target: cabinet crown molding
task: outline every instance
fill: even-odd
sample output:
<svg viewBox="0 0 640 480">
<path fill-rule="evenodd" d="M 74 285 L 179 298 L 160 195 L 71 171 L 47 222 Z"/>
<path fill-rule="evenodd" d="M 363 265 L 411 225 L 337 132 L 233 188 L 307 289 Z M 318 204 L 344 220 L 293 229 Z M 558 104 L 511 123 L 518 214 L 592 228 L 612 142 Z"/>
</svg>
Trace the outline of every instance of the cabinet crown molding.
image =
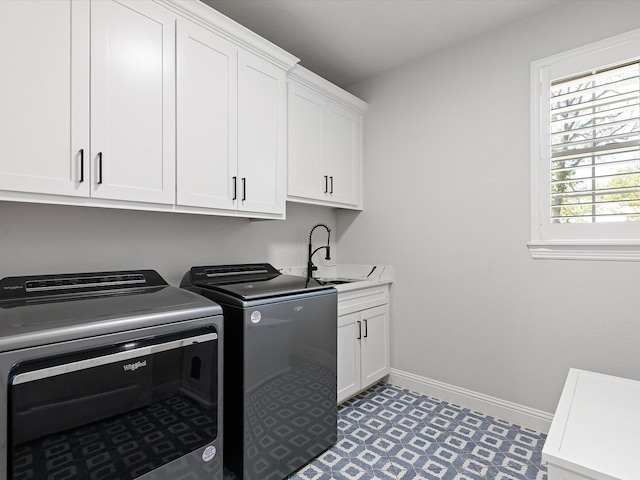
<svg viewBox="0 0 640 480">
<path fill-rule="evenodd" d="M 316 74 L 298 64 L 288 72 L 289 79 L 293 80 L 324 95 L 329 97 L 340 104 L 355 111 L 360 114 L 364 114 L 368 107 L 368 103 L 360 99 Z"/>
<path fill-rule="evenodd" d="M 199 0 L 153 0 L 170 8 L 190 20 L 208 29 L 243 48 L 263 57 L 287 71 L 300 61 L 298 58 L 243 26 L 222 14 Z"/>
</svg>

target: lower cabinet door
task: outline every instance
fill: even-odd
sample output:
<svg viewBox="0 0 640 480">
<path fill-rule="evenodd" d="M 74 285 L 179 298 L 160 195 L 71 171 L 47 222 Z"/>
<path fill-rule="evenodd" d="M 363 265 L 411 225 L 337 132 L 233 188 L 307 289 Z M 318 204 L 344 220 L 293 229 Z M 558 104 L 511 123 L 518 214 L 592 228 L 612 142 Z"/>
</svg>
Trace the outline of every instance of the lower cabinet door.
<svg viewBox="0 0 640 480">
<path fill-rule="evenodd" d="M 355 394 L 360 390 L 360 350 L 359 337 L 361 337 L 361 331 L 360 312 L 356 312 L 338 317 L 337 354 L 337 363 L 338 367 L 337 376 L 337 400 L 339 404 Z"/>
<path fill-rule="evenodd" d="M 361 359 L 361 388 L 366 388 L 378 381 L 389 373 L 390 366 L 389 355 L 388 323 L 389 313 L 389 308 L 387 304 L 382 306 L 370 309 L 361 312 L 362 332 L 362 337 L 360 341 Z"/>
</svg>

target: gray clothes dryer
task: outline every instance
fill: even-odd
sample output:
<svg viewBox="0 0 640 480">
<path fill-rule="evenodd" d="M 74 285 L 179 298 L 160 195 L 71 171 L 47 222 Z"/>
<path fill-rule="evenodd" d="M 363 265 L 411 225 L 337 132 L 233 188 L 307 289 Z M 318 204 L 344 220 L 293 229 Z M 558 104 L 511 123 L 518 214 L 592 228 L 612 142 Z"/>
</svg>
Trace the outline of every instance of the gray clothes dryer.
<svg viewBox="0 0 640 480">
<path fill-rule="evenodd" d="M 0 480 L 39 479 L 163 480 L 183 478 L 209 480 L 222 480 L 222 344 L 223 328 L 221 307 L 206 298 L 169 285 L 153 270 L 126 271 L 9 277 L 0 280 Z"/>
<path fill-rule="evenodd" d="M 281 480 L 333 445 L 337 439 L 337 292 L 335 288 L 321 285 L 312 279 L 281 274 L 269 264 L 248 264 L 202 267 L 193 267 L 185 276 L 181 285 L 213 300 L 223 307 L 225 336 L 224 383 L 224 466 L 242 480 Z"/>
</svg>

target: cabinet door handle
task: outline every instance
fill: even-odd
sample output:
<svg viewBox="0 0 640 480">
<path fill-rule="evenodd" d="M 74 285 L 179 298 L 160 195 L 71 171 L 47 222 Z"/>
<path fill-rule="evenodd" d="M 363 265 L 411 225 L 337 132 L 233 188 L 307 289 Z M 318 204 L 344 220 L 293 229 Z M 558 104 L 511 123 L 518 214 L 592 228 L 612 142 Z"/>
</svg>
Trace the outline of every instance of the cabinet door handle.
<svg viewBox="0 0 640 480">
<path fill-rule="evenodd" d="M 333 194 L 334 190 L 333 176 L 330 176 L 330 192 L 328 193 Z"/>
<path fill-rule="evenodd" d="M 362 326 L 361 321 L 357 321 L 358 325 L 358 336 L 357 338 L 358 340 L 362 338 Z"/>
<path fill-rule="evenodd" d="M 363 320 L 364 326 L 364 338 L 367 338 L 368 334 L 368 330 L 367 319 Z"/>
<path fill-rule="evenodd" d="M 237 176 L 233 176 L 233 196 L 232 200 L 237 200 Z"/>
<path fill-rule="evenodd" d="M 80 157 L 80 174 L 79 183 L 83 183 L 84 181 L 84 149 L 80 149 L 79 151 Z"/>
<path fill-rule="evenodd" d="M 243 192 L 242 197 L 242 201 L 245 201 L 246 199 L 246 177 L 243 177 L 242 180 L 242 188 Z"/>
<path fill-rule="evenodd" d="M 324 192 L 325 194 L 328 193 L 328 176 L 326 175 L 324 176 L 325 184 L 325 188 Z"/>
<path fill-rule="evenodd" d="M 102 152 L 98 152 L 98 179 L 97 184 L 102 184 L 103 180 L 103 171 L 102 173 L 103 163 Z"/>
</svg>

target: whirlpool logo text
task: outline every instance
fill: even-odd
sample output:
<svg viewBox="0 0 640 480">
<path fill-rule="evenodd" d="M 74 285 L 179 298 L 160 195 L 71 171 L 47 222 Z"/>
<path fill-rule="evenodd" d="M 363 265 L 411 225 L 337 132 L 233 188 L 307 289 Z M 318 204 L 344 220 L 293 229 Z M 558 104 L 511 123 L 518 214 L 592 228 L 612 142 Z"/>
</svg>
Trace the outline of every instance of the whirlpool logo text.
<svg viewBox="0 0 640 480">
<path fill-rule="evenodd" d="M 138 368 L 145 367 L 147 366 L 147 362 L 148 361 L 145 360 L 141 361 L 136 361 L 138 362 L 123 365 L 123 370 L 126 371 L 134 371 L 138 369 Z"/>
</svg>

